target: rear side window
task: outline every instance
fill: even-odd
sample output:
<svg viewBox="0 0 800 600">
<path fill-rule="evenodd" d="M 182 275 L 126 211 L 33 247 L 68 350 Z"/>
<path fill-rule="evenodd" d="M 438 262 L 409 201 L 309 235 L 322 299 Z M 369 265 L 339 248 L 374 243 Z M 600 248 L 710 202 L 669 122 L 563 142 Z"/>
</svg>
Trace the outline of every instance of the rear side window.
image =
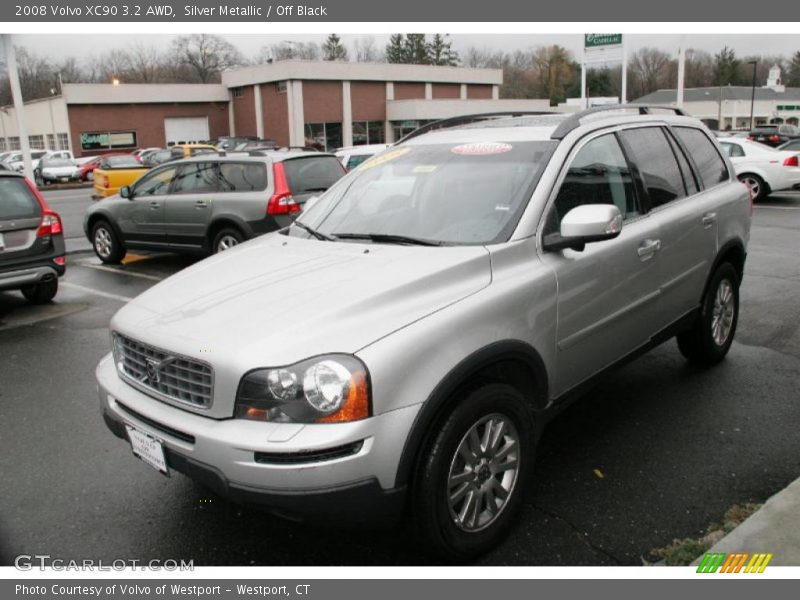
<svg viewBox="0 0 800 600">
<path fill-rule="evenodd" d="M 4 220 L 34 218 L 41 216 L 41 207 L 28 186 L 22 178 L 12 177 L 0 177 L 0 220 Z"/>
<path fill-rule="evenodd" d="M 641 175 L 650 203 L 650 208 L 655 208 L 686 196 L 682 175 L 674 154 L 663 129 L 659 127 L 646 127 L 626 130 L 622 132 L 621 136 L 629 150 L 631 160 L 635 164 Z"/>
<path fill-rule="evenodd" d="M 217 172 L 215 163 L 201 163 L 187 163 L 181 166 L 173 183 L 172 194 L 206 193 L 217 191 L 218 187 L 217 182 Z"/>
<path fill-rule="evenodd" d="M 727 166 L 714 145 L 708 137 L 699 129 L 687 127 L 674 127 L 673 130 L 684 144 L 698 169 L 705 188 L 710 188 L 729 179 Z"/>
<path fill-rule="evenodd" d="M 307 192 L 323 191 L 329 188 L 345 174 L 344 169 L 338 159 L 332 156 L 325 156 L 296 158 L 283 161 L 284 170 L 290 190 L 294 194 L 300 194 Z"/>
<path fill-rule="evenodd" d="M 560 187 L 544 231 L 545 235 L 558 232 L 561 220 L 573 208 L 586 204 L 615 204 L 626 220 L 641 214 L 633 179 L 624 155 L 614 134 L 606 134 L 590 141 L 580 149 L 570 164 L 566 175 Z"/>
<path fill-rule="evenodd" d="M 219 178 L 221 191 L 236 192 L 263 191 L 267 186 L 267 176 L 265 164 L 256 162 L 246 163 L 240 163 L 224 162 L 219 164 Z"/>
<path fill-rule="evenodd" d="M 373 156 L 370 154 L 363 154 L 361 155 L 354 155 L 349 157 L 346 167 L 348 171 L 353 169 L 364 162 Z"/>
<path fill-rule="evenodd" d="M 721 141 L 720 145 L 723 151 L 727 156 L 732 157 L 744 157 L 745 153 L 743 149 L 740 145 L 732 143 L 722 142 Z"/>
</svg>

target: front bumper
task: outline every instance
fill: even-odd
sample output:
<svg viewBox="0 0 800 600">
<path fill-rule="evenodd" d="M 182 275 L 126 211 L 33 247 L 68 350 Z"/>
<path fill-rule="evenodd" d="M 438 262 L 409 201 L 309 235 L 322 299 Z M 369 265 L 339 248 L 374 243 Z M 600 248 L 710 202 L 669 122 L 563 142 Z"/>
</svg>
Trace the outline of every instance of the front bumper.
<svg viewBox="0 0 800 600">
<path fill-rule="evenodd" d="M 419 404 L 353 423 L 323 424 L 262 423 L 235 419 L 213 419 L 182 410 L 146 395 L 121 380 L 109 354 L 97 367 L 98 389 L 104 420 L 115 435 L 127 440 L 126 423 L 162 441 L 168 466 L 205 485 L 221 496 L 240 502 L 265 506 L 274 513 L 287 518 L 348 524 L 379 525 L 394 523 L 403 511 L 405 489 L 393 487 L 399 461 L 407 435 L 419 409 Z"/>
</svg>

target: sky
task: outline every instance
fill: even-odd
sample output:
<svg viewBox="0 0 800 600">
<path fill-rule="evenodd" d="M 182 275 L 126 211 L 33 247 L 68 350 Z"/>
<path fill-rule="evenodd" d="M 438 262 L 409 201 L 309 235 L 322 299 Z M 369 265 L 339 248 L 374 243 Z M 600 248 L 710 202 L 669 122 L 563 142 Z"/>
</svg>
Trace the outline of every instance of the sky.
<svg viewBox="0 0 800 600">
<path fill-rule="evenodd" d="M 687 47 L 705 50 L 713 54 L 726 45 L 735 49 L 738 56 L 754 54 L 781 54 L 789 56 L 800 50 L 800 35 L 727 34 L 649 35 L 626 35 L 625 39 L 629 54 L 644 46 L 654 46 L 676 55 L 683 36 Z M 37 53 L 59 59 L 69 55 L 81 58 L 136 44 L 151 45 L 166 51 L 174 35 L 76 35 L 30 34 L 26 35 L 15 35 L 15 43 Z M 514 51 L 542 45 L 559 44 L 570 50 L 578 58 L 583 42 L 583 36 L 576 34 L 556 34 L 552 35 L 536 34 L 460 34 L 451 35 L 454 49 L 462 51 L 471 46 L 499 49 Z M 248 57 L 256 56 L 262 46 L 267 46 L 285 41 L 322 42 L 326 36 L 293 34 L 282 35 L 226 34 L 222 36 L 235 45 Z M 388 41 L 389 35 L 373 35 L 377 48 L 382 50 Z M 365 35 L 341 35 L 344 43 L 351 47 L 354 40 Z"/>
</svg>

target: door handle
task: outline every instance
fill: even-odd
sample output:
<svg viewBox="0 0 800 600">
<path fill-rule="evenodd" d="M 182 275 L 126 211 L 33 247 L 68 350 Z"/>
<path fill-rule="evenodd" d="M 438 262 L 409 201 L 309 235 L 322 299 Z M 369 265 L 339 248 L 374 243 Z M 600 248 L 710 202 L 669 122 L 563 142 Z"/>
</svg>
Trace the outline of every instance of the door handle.
<svg viewBox="0 0 800 600">
<path fill-rule="evenodd" d="M 207 207 L 208 203 L 207 201 L 203 200 L 197 200 L 195 203 L 195 207 L 198 208 L 203 208 Z"/>
<path fill-rule="evenodd" d="M 711 227 L 716 221 L 716 216 L 717 218 L 716 212 L 708 212 L 703 215 L 702 220 L 703 227 L 707 229 Z"/>
<path fill-rule="evenodd" d="M 150 205 L 151 209 L 156 209 L 161 207 L 160 202 L 155 201 L 151 201 L 149 205 Z"/>
<path fill-rule="evenodd" d="M 637 253 L 641 260 L 648 260 L 660 249 L 661 245 L 661 240 L 646 239 L 642 241 L 637 249 Z"/>
</svg>

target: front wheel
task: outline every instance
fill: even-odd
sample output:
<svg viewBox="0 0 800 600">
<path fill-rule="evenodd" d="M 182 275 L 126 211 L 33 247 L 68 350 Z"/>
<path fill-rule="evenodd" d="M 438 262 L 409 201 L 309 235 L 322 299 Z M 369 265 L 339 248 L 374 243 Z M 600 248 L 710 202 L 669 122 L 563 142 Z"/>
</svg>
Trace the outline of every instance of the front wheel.
<svg viewBox="0 0 800 600">
<path fill-rule="evenodd" d="M 700 312 L 691 329 L 681 333 L 677 337 L 679 350 L 687 360 L 695 364 L 712 365 L 722 361 L 729 350 L 733 340 L 738 320 L 739 308 L 739 278 L 736 269 L 729 263 L 723 263 L 715 271 L 710 281 L 701 305 Z"/>
<path fill-rule="evenodd" d="M 524 483 L 532 467 L 534 432 L 529 408 L 523 396 L 514 388 L 505 384 L 489 383 L 466 392 L 466 396 L 457 403 L 425 447 L 413 484 L 413 510 L 417 534 L 427 546 L 440 556 L 451 561 L 469 560 L 491 549 L 506 535 L 522 502 Z"/>
<path fill-rule="evenodd" d="M 114 230 L 108 222 L 101 220 L 96 223 L 92 229 L 92 242 L 95 253 L 101 261 L 107 264 L 119 264 L 125 256 L 126 252 Z"/>
</svg>

